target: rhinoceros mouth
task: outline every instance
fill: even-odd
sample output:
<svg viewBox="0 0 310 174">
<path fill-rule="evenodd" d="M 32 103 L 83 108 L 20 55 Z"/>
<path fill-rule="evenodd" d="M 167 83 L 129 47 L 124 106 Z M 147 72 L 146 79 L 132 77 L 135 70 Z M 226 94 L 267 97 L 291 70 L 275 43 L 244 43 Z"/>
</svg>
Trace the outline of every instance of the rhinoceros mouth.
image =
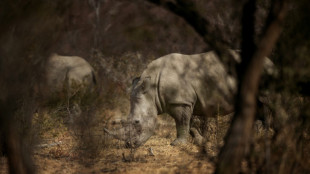
<svg viewBox="0 0 310 174">
<path fill-rule="evenodd" d="M 104 127 L 104 132 L 116 139 L 123 141 L 125 141 L 125 147 L 128 148 L 137 148 L 144 144 L 151 136 L 152 134 L 147 133 L 139 136 L 138 137 L 132 136 L 130 136 L 125 132 L 126 128 L 125 129 L 124 127 L 119 130 L 115 131 L 111 131 L 105 128 Z"/>
<path fill-rule="evenodd" d="M 125 135 L 124 128 L 119 129 L 121 130 L 115 131 L 111 131 L 105 128 L 104 127 L 104 132 L 113 137 L 114 138 L 124 141 L 128 140 L 127 139 L 127 136 Z"/>
</svg>

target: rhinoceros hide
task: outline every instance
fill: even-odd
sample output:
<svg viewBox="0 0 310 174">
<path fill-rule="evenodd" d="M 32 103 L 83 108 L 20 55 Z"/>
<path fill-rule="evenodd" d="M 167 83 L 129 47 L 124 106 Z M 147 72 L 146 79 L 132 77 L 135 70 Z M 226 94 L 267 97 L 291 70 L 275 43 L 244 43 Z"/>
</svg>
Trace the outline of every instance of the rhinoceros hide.
<svg viewBox="0 0 310 174">
<path fill-rule="evenodd" d="M 48 92 L 52 95 L 56 95 L 61 92 L 66 91 L 69 97 L 74 95 L 79 92 L 85 93 L 93 88 L 96 82 L 95 74 L 93 69 L 91 65 L 84 59 L 80 57 L 76 56 L 63 56 L 56 54 L 54 54 L 49 57 L 47 64 L 46 75 L 47 86 Z"/>
</svg>

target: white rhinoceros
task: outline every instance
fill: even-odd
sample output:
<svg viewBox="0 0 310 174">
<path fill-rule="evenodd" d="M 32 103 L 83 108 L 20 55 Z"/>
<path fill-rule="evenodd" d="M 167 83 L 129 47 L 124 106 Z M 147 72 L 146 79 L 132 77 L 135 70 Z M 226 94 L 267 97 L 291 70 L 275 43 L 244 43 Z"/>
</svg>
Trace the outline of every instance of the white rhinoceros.
<svg viewBox="0 0 310 174">
<path fill-rule="evenodd" d="M 211 51 L 204 54 L 186 55 L 175 53 L 161 57 L 151 62 L 143 72 L 141 76 L 133 81 L 130 101 L 131 107 L 127 122 L 121 130 L 113 131 L 105 129 L 106 132 L 116 138 L 126 141 L 126 145 L 133 147 L 137 147 L 146 142 L 153 133 L 156 127 L 156 116 L 163 113 L 167 113 L 175 119 L 177 133 L 177 137 L 171 144 L 176 145 L 185 143 L 189 134 L 191 117 L 194 115 L 205 117 L 210 117 L 215 116 L 218 111 L 223 115 L 233 112 L 233 101 L 237 86 L 235 78 L 229 75 L 215 53 Z M 238 56 L 237 52 L 231 50 L 233 56 Z M 265 62 L 268 70 L 269 61 Z"/>
<path fill-rule="evenodd" d="M 56 54 L 52 54 L 48 59 L 46 72 L 47 74 L 46 78 L 49 91 L 50 94 L 53 95 L 56 93 L 60 93 L 66 91 L 69 97 L 71 97 L 78 93 L 84 93 L 92 89 L 96 82 L 95 74 L 93 69 L 91 65 L 87 61 L 80 57 L 74 56 L 63 56 Z"/>
</svg>

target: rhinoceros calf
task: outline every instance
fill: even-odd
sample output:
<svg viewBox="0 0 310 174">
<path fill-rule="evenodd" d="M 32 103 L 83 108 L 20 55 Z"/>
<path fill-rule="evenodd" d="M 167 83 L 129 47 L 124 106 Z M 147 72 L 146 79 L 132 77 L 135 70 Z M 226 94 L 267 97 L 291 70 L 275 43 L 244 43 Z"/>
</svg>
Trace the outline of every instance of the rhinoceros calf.
<svg viewBox="0 0 310 174">
<path fill-rule="evenodd" d="M 110 131 L 105 129 L 106 132 L 116 138 L 126 141 L 126 145 L 130 147 L 137 147 L 147 141 L 154 132 L 156 123 L 156 116 L 163 113 L 167 113 L 175 119 L 177 133 L 177 137 L 170 145 L 176 145 L 186 143 L 189 134 L 190 126 L 190 122 L 192 115 L 196 115 L 204 117 L 210 117 L 215 116 L 219 109 L 221 116 L 233 112 L 233 98 L 236 91 L 236 80 L 228 74 L 223 65 L 213 51 L 201 54 L 185 55 L 175 53 L 164 56 L 151 62 L 143 72 L 140 78 L 136 78 L 133 82 L 130 100 L 131 104 L 131 108 L 127 123 L 119 131 Z M 232 51 L 232 56 L 239 56 L 237 52 Z M 265 64 L 270 65 L 269 60 Z"/>
<path fill-rule="evenodd" d="M 64 91 L 68 92 L 68 96 L 70 97 L 77 93 L 77 91 L 82 92 L 86 92 L 91 89 L 92 89 L 96 81 L 93 68 L 91 66 L 87 61 L 80 57 L 74 56 L 63 56 L 56 54 L 52 54 L 49 58 L 47 64 L 47 69 L 46 71 L 47 75 L 46 79 L 48 88 L 51 95 L 55 95 L 55 93 L 60 93 Z"/>
</svg>

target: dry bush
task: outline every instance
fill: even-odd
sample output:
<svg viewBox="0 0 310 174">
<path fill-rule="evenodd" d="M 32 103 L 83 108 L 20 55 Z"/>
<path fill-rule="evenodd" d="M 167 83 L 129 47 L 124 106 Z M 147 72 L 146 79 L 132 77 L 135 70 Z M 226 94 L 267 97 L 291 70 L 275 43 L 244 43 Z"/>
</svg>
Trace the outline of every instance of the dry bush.
<svg viewBox="0 0 310 174">
<path fill-rule="evenodd" d="M 283 93 L 282 95 L 278 95 L 272 99 L 274 106 L 272 116 L 272 122 L 270 127 L 266 125 L 266 127 L 259 132 L 253 139 L 249 156 L 247 158 L 248 165 L 244 169 L 247 173 L 251 171 L 257 171 L 260 173 L 303 173 L 310 170 L 309 165 L 309 144 L 310 142 L 308 137 L 309 131 L 309 124 L 307 124 L 308 116 L 304 115 L 310 110 L 306 107 L 310 105 L 307 99 Z"/>
<path fill-rule="evenodd" d="M 139 53 L 126 53 L 120 56 L 111 57 L 107 57 L 101 54 L 97 54 L 92 60 L 96 61 L 94 64 L 94 68 L 96 69 L 98 78 L 98 84 L 101 88 L 101 98 L 105 101 L 102 101 L 105 109 L 112 109 L 119 108 L 123 114 L 127 114 L 129 109 L 129 93 L 132 81 L 136 77 L 140 75 L 147 65 L 154 57 L 151 56 L 145 57 Z"/>
</svg>

